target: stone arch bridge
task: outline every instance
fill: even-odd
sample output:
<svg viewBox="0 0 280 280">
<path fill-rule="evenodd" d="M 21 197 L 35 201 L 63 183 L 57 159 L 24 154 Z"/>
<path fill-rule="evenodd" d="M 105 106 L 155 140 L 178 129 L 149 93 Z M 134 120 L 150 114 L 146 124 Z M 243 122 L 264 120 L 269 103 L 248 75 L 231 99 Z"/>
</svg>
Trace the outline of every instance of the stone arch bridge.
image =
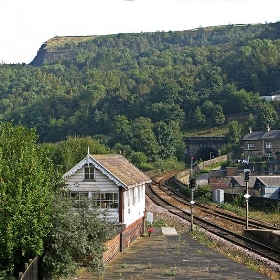
<svg viewBox="0 0 280 280">
<path fill-rule="evenodd" d="M 227 144 L 227 142 L 226 137 L 186 137 L 183 139 L 186 145 L 186 150 L 185 150 L 187 158 L 187 159 L 191 160 L 192 158 L 193 162 L 194 162 L 201 159 L 201 160 L 205 161 L 219 156 L 220 154 L 220 148 L 225 145 Z"/>
</svg>

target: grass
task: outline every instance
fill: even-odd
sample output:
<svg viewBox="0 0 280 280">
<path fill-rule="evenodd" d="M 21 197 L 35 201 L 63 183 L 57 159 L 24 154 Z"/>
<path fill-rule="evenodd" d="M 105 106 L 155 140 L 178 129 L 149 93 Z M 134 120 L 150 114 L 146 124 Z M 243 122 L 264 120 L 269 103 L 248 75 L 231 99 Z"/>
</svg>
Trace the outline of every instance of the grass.
<svg viewBox="0 0 280 280">
<path fill-rule="evenodd" d="M 63 47 L 66 44 L 77 44 L 81 42 L 91 40 L 95 38 L 97 36 L 65 36 L 59 37 L 57 36 L 51 39 L 46 42 L 47 46 L 45 47 L 49 50 L 55 50 L 55 49 Z"/>
<path fill-rule="evenodd" d="M 167 270 L 165 272 L 165 276 L 175 276 L 177 273 L 176 268 L 171 268 L 173 269 Z"/>
<path fill-rule="evenodd" d="M 280 207 L 271 208 L 267 208 L 266 211 L 255 209 L 250 208 L 250 202 L 249 204 L 249 218 L 252 218 L 264 221 L 269 223 L 274 224 L 280 225 Z M 223 203 L 225 204 L 219 204 L 219 206 L 223 209 L 230 211 L 239 215 L 243 217 L 246 215 L 245 208 L 242 208 L 239 206 L 228 203 Z"/>
</svg>

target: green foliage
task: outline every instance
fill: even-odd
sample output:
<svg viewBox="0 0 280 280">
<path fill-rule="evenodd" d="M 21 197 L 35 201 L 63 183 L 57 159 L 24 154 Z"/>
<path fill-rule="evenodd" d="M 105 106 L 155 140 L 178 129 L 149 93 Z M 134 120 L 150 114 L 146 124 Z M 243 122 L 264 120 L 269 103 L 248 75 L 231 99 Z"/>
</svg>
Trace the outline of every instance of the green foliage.
<svg viewBox="0 0 280 280">
<path fill-rule="evenodd" d="M 209 186 L 202 186 L 200 187 L 195 189 L 194 194 L 194 196 L 200 200 L 200 201 L 209 202 L 211 199 L 211 187 Z"/>
<path fill-rule="evenodd" d="M 241 125 L 239 125 L 238 121 L 231 121 L 229 124 L 229 128 L 228 132 L 226 136 L 229 143 L 232 144 L 238 144 L 240 143 L 241 135 Z"/>
<path fill-rule="evenodd" d="M 200 107 L 198 107 L 195 109 L 194 116 L 194 124 L 199 127 L 203 126 L 204 124 L 205 126 L 206 121 L 206 117 L 201 111 Z"/>
<path fill-rule="evenodd" d="M 44 239 L 50 229 L 50 222 L 51 202 L 53 195 L 53 189 L 59 180 L 50 161 L 44 152 L 36 148 L 37 137 L 34 130 L 29 130 L 21 126 L 14 126 L 9 123 L 0 123 L 0 186 L 1 184 L 0 196 L 0 270 L 6 270 L 10 275 L 21 269 L 22 264 L 28 260 L 42 254 L 44 247 Z"/>
<path fill-rule="evenodd" d="M 220 105 L 216 105 L 214 108 L 212 117 L 213 119 L 213 124 L 216 125 L 220 125 L 224 124 L 225 120 L 225 115 L 224 117 L 222 106 Z"/>
<path fill-rule="evenodd" d="M 206 129 L 228 123 L 233 118 L 244 120 L 249 114 L 248 125 L 262 131 L 268 123 L 273 129 L 279 129 L 279 121 L 276 114 L 280 114 L 280 106 L 275 103 L 263 105 L 259 97 L 276 91 L 280 88 L 279 71 L 280 55 L 279 22 L 271 24 L 243 25 L 232 25 L 199 29 L 190 31 L 141 33 L 142 34 L 124 34 L 75 38 L 56 38 L 47 42 L 45 49 L 32 63 L 35 67 L 28 65 L 0 65 L 0 118 L 18 123 L 30 128 L 35 127 L 40 141 L 56 143 L 68 138 L 89 136 L 95 139 L 99 136 L 102 143 L 112 150 L 119 143 L 131 151 L 145 153 L 149 163 L 157 160 L 175 156 L 182 161 L 182 135 L 195 128 Z M 65 167 L 71 166 L 71 159 L 68 154 L 62 155 L 58 154 L 58 159 L 63 157 Z M 248 128 L 243 127 L 242 133 L 247 132 Z M 44 55 L 51 50 L 53 55 Z M 232 141 L 236 144 L 237 138 L 233 137 Z M 251 120 L 254 115 L 256 126 Z"/>
<path fill-rule="evenodd" d="M 266 130 L 268 126 L 270 127 L 274 127 L 277 123 L 279 118 L 277 113 L 271 104 L 264 102 L 262 103 L 261 103 L 259 108 L 258 110 L 257 127 L 259 130 L 264 131 Z"/>
<path fill-rule="evenodd" d="M 140 169 L 144 171 L 147 171 L 153 169 L 153 166 L 147 162 L 148 160 L 147 156 L 144 153 L 140 152 L 132 152 L 130 156 L 131 162 L 135 165 Z"/>
<path fill-rule="evenodd" d="M 62 174 L 73 167 L 73 166 L 79 162 L 84 158 L 88 151 L 92 154 L 103 154 L 108 152 L 105 147 L 96 140 L 89 136 L 86 137 L 70 136 L 65 140 L 55 144 L 41 144 L 43 149 L 47 149 L 49 154 L 50 154 L 53 161 L 60 170 Z"/>
<path fill-rule="evenodd" d="M 157 142 L 156 137 L 153 131 L 153 124 L 149 118 L 145 118 L 141 117 L 133 121 L 132 125 L 133 137 L 131 143 L 131 147 L 135 150 L 141 151 L 147 155 L 151 161 L 154 161 L 157 157 L 158 152 L 159 148 Z"/>
<path fill-rule="evenodd" d="M 84 264 L 97 271 L 97 274 L 102 274 L 104 269 L 102 259 L 104 249 L 104 242 L 111 238 L 114 233 L 113 226 L 108 219 L 108 213 L 99 209 L 92 201 L 86 200 L 83 201 L 83 207 L 78 208 L 73 206 L 68 195 L 62 192 L 58 192 L 52 202 L 52 211 L 51 218 L 52 226 L 46 238 L 45 243 L 46 244 L 43 256 L 43 265 L 44 277 L 47 279 L 59 279 L 62 277 L 68 277 L 74 275 L 78 267 Z"/>
<path fill-rule="evenodd" d="M 153 163 L 153 165 L 154 169 L 164 171 L 164 172 L 169 171 L 179 170 L 183 170 L 185 166 L 185 163 L 183 162 L 178 162 L 176 158 L 171 158 L 167 160 L 159 160 Z"/>
</svg>

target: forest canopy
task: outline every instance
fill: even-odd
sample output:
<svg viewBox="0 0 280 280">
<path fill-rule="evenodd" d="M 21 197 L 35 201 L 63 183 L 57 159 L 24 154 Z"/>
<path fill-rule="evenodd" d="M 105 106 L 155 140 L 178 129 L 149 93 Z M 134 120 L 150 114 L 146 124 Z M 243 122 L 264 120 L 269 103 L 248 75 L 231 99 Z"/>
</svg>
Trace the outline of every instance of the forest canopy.
<svg viewBox="0 0 280 280">
<path fill-rule="evenodd" d="M 64 42 L 65 37 L 55 37 L 44 44 L 31 65 L 0 65 L 0 115 L 2 120 L 36 129 L 41 142 L 57 142 L 65 140 L 69 136 L 92 136 L 111 149 L 132 155 L 145 155 L 151 161 L 177 157 L 182 154 L 182 137 L 195 129 L 203 129 L 228 123 L 230 118 L 247 117 L 251 114 L 256 118 L 261 117 L 263 121 L 256 121 L 255 129 L 260 130 L 265 129 L 268 121 L 274 130 L 279 128 L 279 104 L 275 102 L 264 105 L 260 97 L 276 92 L 280 89 L 279 69 L 280 59 L 280 23 L 273 23 L 250 25 L 231 25 L 197 29 L 188 31 L 109 35 L 89 37 L 78 42 L 70 38 Z M 60 40 L 64 43 L 53 46 Z"/>
</svg>

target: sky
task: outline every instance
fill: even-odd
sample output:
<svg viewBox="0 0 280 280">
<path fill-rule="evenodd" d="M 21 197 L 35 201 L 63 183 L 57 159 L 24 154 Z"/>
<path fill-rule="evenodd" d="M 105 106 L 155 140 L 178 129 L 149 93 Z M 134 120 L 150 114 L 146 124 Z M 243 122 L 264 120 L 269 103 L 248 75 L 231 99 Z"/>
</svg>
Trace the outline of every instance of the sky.
<svg viewBox="0 0 280 280">
<path fill-rule="evenodd" d="M 280 0 L 46 0 L 0 0 L 0 63 L 30 63 L 36 55 L 41 45 L 48 40 L 56 36 L 70 36 L 99 35 L 125 33 L 134 33 L 160 31 L 174 31 L 189 30 L 194 28 L 232 24 L 248 24 L 272 22 L 280 21 Z"/>
</svg>

